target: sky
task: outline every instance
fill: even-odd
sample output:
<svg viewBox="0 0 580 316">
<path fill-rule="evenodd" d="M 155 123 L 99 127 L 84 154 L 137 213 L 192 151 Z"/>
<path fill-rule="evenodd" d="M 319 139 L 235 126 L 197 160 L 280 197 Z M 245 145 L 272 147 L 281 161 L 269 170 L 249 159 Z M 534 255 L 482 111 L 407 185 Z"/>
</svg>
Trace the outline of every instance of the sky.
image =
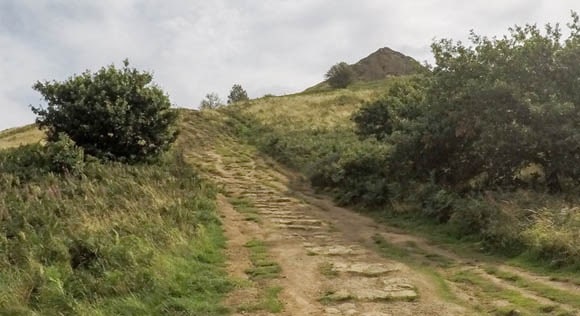
<svg viewBox="0 0 580 316">
<path fill-rule="evenodd" d="M 510 26 L 531 23 L 544 24 L 548 22 L 566 24 L 570 19 L 570 10 L 580 11 L 580 0 L 418 0 L 408 1 L 376 0 L 83 0 L 0 0 L 0 130 L 34 122 L 34 117 L 28 105 L 43 105 L 42 97 L 30 87 L 37 81 L 52 80 L 61 81 L 88 69 L 93 71 L 113 63 L 119 66 L 126 57 L 135 68 L 152 72 L 156 83 L 168 93 L 173 104 L 179 107 L 196 108 L 207 93 L 216 92 L 224 101 L 233 84 L 241 84 L 252 98 L 270 94 L 281 95 L 300 91 L 323 80 L 324 73 L 336 62 L 354 63 L 382 47 L 389 47 L 421 61 L 431 61 L 430 45 L 434 39 L 449 38 L 464 41 L 472 28 L 478 34 L 492 36 L 505 34 Z"/>
</svg>

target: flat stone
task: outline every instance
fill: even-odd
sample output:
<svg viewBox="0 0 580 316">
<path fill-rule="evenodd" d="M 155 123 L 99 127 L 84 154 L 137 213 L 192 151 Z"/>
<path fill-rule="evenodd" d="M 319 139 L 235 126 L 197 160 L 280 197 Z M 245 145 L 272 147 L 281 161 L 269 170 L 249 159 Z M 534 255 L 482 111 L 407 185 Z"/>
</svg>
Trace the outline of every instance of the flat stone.
<svg viewBox="0 0 580 316">
<path fill-rule="evenodd" d="M 333 266 L 333 270 L 337 272 L 343 272 L 362 275 L 371 277 L 374 276 L 378 276 L 397 271 L 401 271 L 401 266 L 396 264 L 389 265 L 374 263 L 351 263 L 353 264 L 345 263 L 334 263 Z"/>
<path fill-rule="evenodd" d="M 366 301 L 412 301 L 418 298 L 417 293 L 413 290 L 399 290 L 383 289 L 361 289 L 352 293 L 351 297 L 357 300 Z"/>
<path fill-rule="evenodd" d="M 321 226 L 322 224 L 323 223 L 319 220 L 298 218 L 300 219 L 274 219 L 271 221 L 277 224 L 288 225 L 308 225 Z"/>
<path fill-rule="evenodd" d="M 322 228 L 320 226 L 306 225 L 287 225 L 281 224 L 283 225 L 276 225 L 277 228 L 282 228 L 296 230 L 306 230 L 304 231 L 313 230 L 317 230 Z"/>
<path fill-rule="evenodd" d="M 376 301 L 414 301 L 419 297 L 415 287 L 407 280 L 403 278 L 389 278 L 387 279 L 377 280 L 365 287 L 359 287 L 347 289 L 342 289 L 332 294 L 345 299 L 351 299 L 361 301 L 375 302 Z M 331 300 L 334 296 L 330 296 Z"/>
<path fill-rule="evenodd" d="M 347 300 L 351 298 L 351 294 L 346 290 L 343 289 L 328 295 L 327 298 L 333 301 L 342 301 Z"/>
<path fill-rule="evenodd" d="M 325 311 L 326 314 L 329 315 L 342 315 L 342 312 L 339 310 L 335 308 L 326 308 Z"/>
<path fill-rule="evenodd" d="M 309 249 L 312 252 L 319 255 L 337 256 L 346 255 L 350 255 L 359 254 L 363 252 L 360 250 L 356 250 L 351 247 L 336 245 L 337 246 L 321 247 L 313 247 Z"/>
<path fill-rule="evenodd" d="M 361 316 L 392 316 L 392 314 L 388 314 L 380 312 L 367 312 L 360 315 Z"/>
</svg>

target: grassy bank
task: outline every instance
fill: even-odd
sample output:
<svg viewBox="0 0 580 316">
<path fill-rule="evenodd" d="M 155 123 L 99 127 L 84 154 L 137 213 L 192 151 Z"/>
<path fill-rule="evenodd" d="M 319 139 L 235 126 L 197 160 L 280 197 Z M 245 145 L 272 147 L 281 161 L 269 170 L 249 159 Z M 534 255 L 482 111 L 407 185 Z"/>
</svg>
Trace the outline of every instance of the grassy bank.
<svg viewBox="0 0 580 316">
<path fill-rule="evenodd" d="M 70 175 L 36 172 L 25 178 L 17 173 L 1 171 L 0 180 L 0 264 L 0 315 L 221 315 L 229 312 L 221 304 L 221 299 L 230 290 L 231 285 L 223 268 L 224 263 L 223 248 L 225 244 L 215 206 L 215 188 L 202 180 L 182 158 L 178 148 L 157 164 L 131 166 L 115 163 L 88 162 L 81 174 Z M 0 155 L 15 155 L 9 148 Z"/>
</svg>

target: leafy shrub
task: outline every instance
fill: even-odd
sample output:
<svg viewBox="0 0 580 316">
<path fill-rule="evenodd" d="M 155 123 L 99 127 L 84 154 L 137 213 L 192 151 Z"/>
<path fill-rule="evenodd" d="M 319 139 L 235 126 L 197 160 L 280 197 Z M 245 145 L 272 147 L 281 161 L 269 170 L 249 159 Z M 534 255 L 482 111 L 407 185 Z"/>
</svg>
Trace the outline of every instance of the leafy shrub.
<svg viewBox="0 0 580 316">
<path fill-rule="evenodd" d="M 83 149 L 79 147 L 66 135 L 60 134 L 54 142 L 50 142 L 45 145 L 39 144 L 35 144 L 27 145 L 16 148 L 0 151 L 0 172 L 10 174 L 20 181 L 26 181 L 48 173 L 77 175 L 84 172 L 85 162 L 85 157 Z"/>
<path fill-rule="evenodd" d="M 76 145 L 74 141 L 65 134 L 60 134 L 55 142 L 45 144 L 46 158 L 49 165 L 49 170 L 56 173 L 79 174 L 83 172 L 85 160 L 84 150 Z"/>
<path fill-rule="evenodd" d="M 49 142 L 55 141 L 61 133 L 65 133 L 88 154 L 100 158 L 131 162 L 148 160 L 157 157 L 168 149 L 177 137 L 176 121 L 177 113 L 170 109 L 171 104 L 167 95 L 157 86 L 152 84 L 152 74 L 131 68 L 125 59 L 123 69 L 117 69 L 113 64 L 94 73 L 87 71 L 80 75 L 73 76 L 63 82 L 37 82 L 33 87 L 44 97 L 48 104 L 47 108 L 39 107 L 32 107 L 33 112 L 37 115 L 37 124 L 46 129 Z"/>
<path fill-rule="evenodd" d="M 388 177 L 386 173 L 388 166 L 385 159 L 386 155 L 383 149 L 379 147 L 367 147 L 367 148 L 341 153 L 333 153 L 320 160 L 311 168 L 310 177 L 310 181 L 313 186 L 324 189 L 334 189 L 337 201 L 342 204 L 351 204 L 356 203 L 368 206 L 372 206 L 383 205 L 389 201 L 389 192 Z"/>
<path fill-rule="evenodd" d="M 349 85 L 354 81 L 354 72 L 348 64 L 344 62 L 340 62 L 332 66 L 325 75 L 326 80 L 332 88 L 345 88 Z"/>
<path fill-rule="evenodd" d="M 436 220 L 440 223 L 445 223 L 449 221 L 455 207 L 455 202 L 460 198 L 457 194 L 433 183 L 429 183 L 422 186 L 415 194 L 415 198 L 421 203 L 423 212 L 428 218 Z"/>
</svg>

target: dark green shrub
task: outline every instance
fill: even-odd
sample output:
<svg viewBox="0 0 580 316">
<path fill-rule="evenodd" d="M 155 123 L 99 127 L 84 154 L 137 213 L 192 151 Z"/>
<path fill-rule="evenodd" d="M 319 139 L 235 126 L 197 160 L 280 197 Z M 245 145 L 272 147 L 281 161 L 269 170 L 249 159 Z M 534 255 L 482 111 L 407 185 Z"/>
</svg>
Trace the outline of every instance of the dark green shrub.
<svg viewBox="0 0 580 316">
<path fill-rule="evenodd" d="M 325 75 L 328 83 L 332 88 L 345 88 L 349 85 L 354 81 L 354 72 L 348 64 L 344 62 L 340 62 L 332 66 Z"/>
<path fill-rule="evenodd" d="M 331 189 L 335 191 L 335 196 L 338 203 L 345 204 L 361 204 L 367 206 L 372 206 L 383 205 L 389 201 L 389 192 L 388 177 L 386 173 L 388 166 L 385 159 L 386 155 L 380 147 L 369 147 L 342 153 L 333 153 L 323 158 L 311 167 L 310 176 L 310 182 L 315 187 L 323 189 Z"/>
<path fill-rule="evenodd" d="M 49 173 L 78 175 L 84 173 L 85 161 L 85 157 L 83 149 L 79 147 L 66 135 L 60 134 L 54 142 L 50 142 L 45 145 L 39 144 L 33 144 L 5 150 L 0 152 L 0 172 L 7 174 L 11 174 L 16 179 L 25 181 Z"/>
<path fill-rule="evenodd" d="M 47 143 L 45 147 L 46 156 L 49 166 L 49 170 L 52 172 L 58 173 L 79 174 L 83 172 L 85 163 L 84 150 L 76 145 L 73 140 L 69 138 L 66 134 L 60 134 L 57 140 L 54 142 Z"/>
<path fill-rule="evenodd" d="M 445 223 L 449 221 L 455 208 L 455 202 L 460 199 L 457 194 L 433 183 L 429 183 L 422 186 L 415 194 L 414 198 L 420 202 L 423 212 L 428 218 L 433 219 L 440 223 Z"/>
<path fill-rule="evenodd" d="M 34 85 L 34 89 L 41 93 L 48 103 L 48 107 L 31 107 L 36 116 L 39 126 L 46 129 L 49 142 L 55 141 L 61 133 L 65 133 L 88 154 L 100 158 L 130 162 L 142 161 L 155 158 L 168 149 L 177 137 L 176 122 L 178 113 L 170 109 L 171 104 L 167 95 L 157 86 L 152 83 L 152 74 L 130 68 L 127 60 L 121 70 L 112 65 L 102 68 L 95 73 L 87 71 L 80 75 L 73 76 L 63 82 L 52 81 L 38 82 Z"/>
</svg>

